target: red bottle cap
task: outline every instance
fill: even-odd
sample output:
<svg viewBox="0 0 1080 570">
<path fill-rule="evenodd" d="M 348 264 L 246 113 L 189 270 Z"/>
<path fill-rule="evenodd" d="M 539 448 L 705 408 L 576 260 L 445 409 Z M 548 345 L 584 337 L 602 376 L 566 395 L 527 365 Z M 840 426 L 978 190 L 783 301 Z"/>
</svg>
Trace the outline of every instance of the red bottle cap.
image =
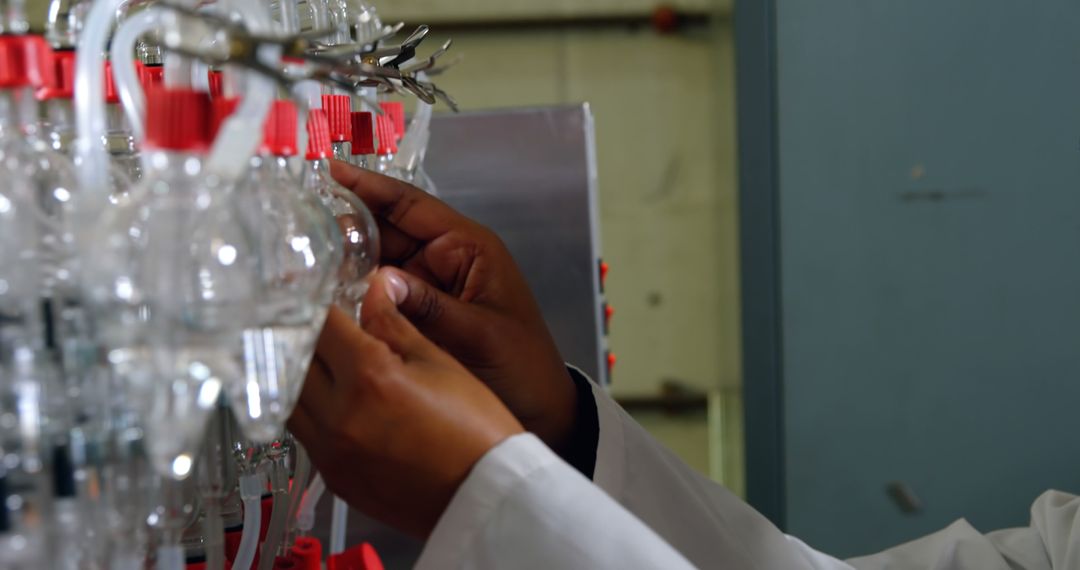
<svg viewBox="0 0 1080 570">
<path fill-rule="evenodd" d="M 151 87 L 163 85 L 164 79 L 164 67 L 160 65 L 156 65 L 150 66 L 144 65 L 139 68 L 140 74 L 144 89 L 150 89 Z"/>
<path fill-rule="evenodd" d="M 210 100 L 208 94 L 188 89 L 169 89 L 162 87 L 151 87 L 147 93 L 146 136 L 146 147 L 152 149 L 198 152 L 204 151 L 209 147 L 211 140 L 209 128 L 210 110 Z"/>
<path fill-rule="evenodd" d="M 290 556 L 286 556 L 282 557 L 276 557 L 272 566 L 273 570 L 302 570 L 303 566 L 294 558 Z"/>
<path fill-rule="evenodd" d="M 298 114 L 295 104 L 288 100 L 276 100 L 271 108 L 264 130 L 264 140 L 259 152 L 275 156 L 295 156 L 298 152 L 297 134 L 298 128 Z"/>
<path fill-rule="evenodd" d="M 240 102 L 238 98 L 214 98 L 211 102 L 210 135 L 212 139 L 216 138 L 219 132 L 221 126 L 236 110 Z"/>
<path fill-rule="evenodd" d="M 30 87 L 41 88 L 50 85 L 54 71 L 52 67 L 52 49 L 42 37 L 29 35 L 17 36 L 6 36 L 0 36 L 0 88 Z"/>
<path fill-rule="evenodd" d="M 306 160 L 316 160 L 330 158 L 333 153 L 330 136 L 328 118 L 325 110 L 319 109 L 314 109 L 309 112 L 307 125 L 308 141 L 308 149 L 306 155 Z"/>
<path fill-rule="evenodd" d="M 392 126 L 394 130 L 395 142 L 399 142 L 404 136 L 406 128 L 404 103 L 400 102 L 383 102 L 379 104 L 383 110 L 392 120 Z"/>
<path fill-rule="evenodd" d="M 104 70 L 105 76 L 105 95 L 106 103 L 111 104 L 119 104 L 121 103 L 118 91 L 115 82 L 113 74 L 112 65 L 110 61 L 106 61 Z M 143 63 L 136 61 L 136 71 L 140 79 L 143 75 Z"/>
<path fill-rule="evenodd" d="M 290 555 L 299 562 L 299 566 L 300 570 L 321 570 L 322 552 L 322 544 L 317 538 L 311 537 L 301 537 L 296 540 L 295 544 L 290 550 Z"/>
<path fill-rule="evenodd" d="M 349 142 L 352 138 L 352 126 L 350 114 L 351 108 L 351 101 L 348 95 L 322 95 L 323 108 L 327 115 L 329 126 L 330 137 L 332 142 Z"/>
<path fill-rule="evenodd" d="M 373 114 L 369 112 L 351 112 L 352 132 L 352 138 L 351 151 L 352 155 L 370 155 L 376 153 L 375 143 Z"/>
<path fill-rule="evenodd" d="M 381 156 L 386 156 L 398 153 L 398 148 L 397 141 L 394 134 L 393 119 L 388 115 L 379 115 L 376 120 L 376 125 L 379 143 L 377 154 Z"/>
<path fill-rule="evenodd" d="M 38 88 L 36 95 L 39 100 L 62 99 L 72 99 L 74 95 L 74 89 L 76 54 L 73 50 L 53 51 L 51 61 L 49 66 L 51 73 L 46 84 Z"/>
<path fill-rule="evenodd" d="M 206 570 L 208 566 L 208 562 L 200 562 L 186 565 L 186 570 Z M 226 560 L 224 564 L 225 570 L 231 570 L 232 566 L 231 561 Z"/>
<path fill-rule="evenodd" d="M 224 96 L 223 85 L 223 74 L 221 71 L 211 70 L 208 73 L 208 78 L 209 92 L 211 97 L 218 98 Z"/>
<path fill-rule="evenodd" d="M 343 553 L 331 556 L 327 561 L 327 570 L 384 570 L 383 564 L 375 549 L 368 542 L 361 545 L 345 551 Z"/>
</svg>

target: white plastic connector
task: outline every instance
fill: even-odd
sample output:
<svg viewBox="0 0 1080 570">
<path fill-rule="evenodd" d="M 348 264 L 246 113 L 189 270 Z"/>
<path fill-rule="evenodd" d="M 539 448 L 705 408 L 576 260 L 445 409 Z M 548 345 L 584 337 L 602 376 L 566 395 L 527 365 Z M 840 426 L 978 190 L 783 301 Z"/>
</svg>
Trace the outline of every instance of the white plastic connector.
<svg viewBox="0 0 1080 570">
<path fill-rule="evenodd" d="M 251 568 L 258 546 L 261 523 L 261 500 L 262 492 L 265 487 L 265 478 L 260 472 L 255 474 L 242 476 L 239 481 L 240 491 L 244 507 L 244 518 L 240 544 L 233 564 L 233 568 Z"/>
<path fill-rule="evenodd" d="M 317 473 L 308 488 L 304 493 L 301 502 L 299 511 L 297 515 L 297 528 L 303 534 L 308 534 L 314 528 L 315 520 L 315 511 L 320 500 L 326 490 L 326 486 L 321 474 Z"/>
</svg>

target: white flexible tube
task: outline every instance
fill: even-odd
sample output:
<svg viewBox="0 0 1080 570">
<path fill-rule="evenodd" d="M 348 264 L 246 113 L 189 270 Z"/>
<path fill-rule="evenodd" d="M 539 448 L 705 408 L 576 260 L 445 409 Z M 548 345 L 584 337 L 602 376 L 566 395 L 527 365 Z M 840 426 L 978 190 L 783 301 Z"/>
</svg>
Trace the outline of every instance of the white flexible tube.
<svg viewBox="0 0 1080 570">
<path fill-rule="evenodd" d="M 329 551 L 331 555 L 339 554 L 345 551 L 345 546 L 347 526 L 348 507 L 344 500 L 335 496 L 333 506 L 331 531 Z"/>
<path fill-rule="evenodd" d="M 229 181 L 237 180 L 247 171 L 249 158 L 254 155 L 262 141 L 264 123 L 276 96 L 276 85 L 273 80 L 256 73 L 246 73 L 244 97 L 234 114 L 222 125 L 207 162 L 208 169 Z M 257 34 L 273 34 L 273 22 L 267 6 L 257 0 L 230 0 L 231 5 L 243 16 L 251 31 Z M 264 63 L 275 68 L 280 66 L 282 50 L 279 45 L 263 45 L 256 56 Z"/>
<path fill-rule="evenodd" d="M 430 125 L 433 109 L 432 105 L 421 103 L 402 140 L 398 154 L 394 158 L 391 168 L 403 174 L 413 175 L 419 167 L 430 138 Z"/>
<path fill-rule="evenodd" d="M 302 445 L 296 444 L 297 455 L 293 478 L 289 490 L 289 516 L 286 526 L 286 534 L 287 546 L 292 546 L 296 536 L 297 516 L 302 503 L 303 496 L 307 488 L 309 478 L 313 468 L 309 457 Z"/>
<path fill-rule="evenodd" d="M 250 569 L 254 561 L 259 542 L 259 536 L 261 528 L 261 495 L 263 487 L 263 476 L 258 474 L 244 476 L 240 478 L 240 491 L 244 506 L 244 514 L 243 527 L 240 544 L 232 568 L 243 569 Z"/>
<path fill-rule="evenodd" d="M 157 553 L 157 570 L 186 570 L 186 562 L 184 552 L 182 547 L 177 545 L 166 545 L 158 548 Z"/>
<path fill-rule="evenodd" d="M 125 0 L 98 0 L 92 4 L 78 41 L 76 59 L 75 96 L 77 137 L 75 145 L 79 178 L 82 183 L 77 199 L 81 219 L 91 221 L 97 219 L 99 214 L 107 205 L 111 191 L 109 180 L 109 156 L 102 142 L 107 134 L 104 75 L 102 67 L 102 54 L 106 51 L 115 15 Z"/>
<path fill-rule="evenodd" d="M 161 8 L 147 8 L 133 15 L 120 26 L 113 39 L 110 52 L 113 65 L 114 81 L 124 110 L 136 141 L 143 141 L 145 137 L 145 124 L 146 100 L 136 65 L 135 46 L 140 37 L 162 25 L 164 21 L 165 10 Z"/>
<path fill-rule="evenodd" d="M 303 495 L 297 517 L 297 528 L 301 533 L 306 535 L 314 528 L 315 520 L 315 511 L 320 500 L 326 490 L 325 482 L 320 474 L 316 473 L 310 485 Z"/>
<path fill-rule="evenodd" d="M 271 468 L 271 488 L 273 496 L 273 503 L 269 525 L 262 547 L 259 563 L 259 570 L 271 570 L 284 538 L 284 533 L 288 520 L 288 493 L 289 477 L 284 464 L 284 458 L 274 458 Z"/>
</svg>

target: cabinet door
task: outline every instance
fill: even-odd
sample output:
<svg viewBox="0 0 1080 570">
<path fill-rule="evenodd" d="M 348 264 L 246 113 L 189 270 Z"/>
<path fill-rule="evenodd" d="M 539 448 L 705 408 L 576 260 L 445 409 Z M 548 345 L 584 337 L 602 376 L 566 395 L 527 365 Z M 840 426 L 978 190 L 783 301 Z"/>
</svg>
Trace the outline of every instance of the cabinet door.
<svg viewBox="0 0 1080 570">
<path fill-rule="evenodd" d="M 1030 502 L 1049 488 L 1080 493 L 1080 253 L 1080 2 L 1051 0 L 1021 5 L 1011 0 L 776 0 L 778 138 L 784 442 L 787 529 L 818 548 L 842 556 L 872 552 L 935 531 L 964 516 L 982 531 L 1027 524 Z M 887 490 L 894 482 L 923 508 L 905 514 Z"/>
</svg>

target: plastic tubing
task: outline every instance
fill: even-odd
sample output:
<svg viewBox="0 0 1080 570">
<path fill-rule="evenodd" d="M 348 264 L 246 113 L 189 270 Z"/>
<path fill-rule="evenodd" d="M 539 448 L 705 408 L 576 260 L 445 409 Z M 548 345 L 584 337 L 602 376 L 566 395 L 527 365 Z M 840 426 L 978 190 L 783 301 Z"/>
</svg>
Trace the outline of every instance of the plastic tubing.
<svg viewBox="0 0 1080 570">
<path fill-rule="evenodd" d="M 136 66 L 135 45 L 141 36 L 164 24 L 164 8 L 147 8 L 133 15 L 119 27 L 112 42 L 111 55 L 113 66 L 114 81 L 126 115 L 136 141 L 143 141 L 145 137 L 145 120 L 146 100 Z"/>
<path fill-rule="evenodd" d="M 347 525 L 348 511 L 348 507 L 344 500 L 335 496 L 333 506 L 331 531 L 329 551 L 331 555 L 339 554 L 345 551 L 345 544 Z"/>
<path fill-rule="evenodd" d="M 263 486 L 263 477 L 257 473 L 240 477 L 240 490 L 244 508 L 243 528 L 239 547 L 233 563 L 233 568 L 248 570 L 252 567 L 259 542 L 259 536 L 261 528 L 261 497 Z"/>
<path fill-rule="evenodd" d="M 186 570 L 186 562 L 183 548 L 178 545 L 165 545 L 158 548 L 157 553 L 157 570 Z"/>
<path fill-rule="evenodd" d="M 287 546 L 291 546 L 297 521 L 297 516 L 312 468 L 309 456 L 301 445 L 297 442 L 296 446 L 297 452 L 296 467 L 289 491 L 289 508 L 286 535 L 289 542 Z"/>
<path fill-rule="evenodd" d="M 257 73 L 248 72 L 244 81 L 244 96 L 235 113 L 222 125 L 207 162 L 208 169 L 230 181 L 238 180 L 247 170 L 249 158 L 255 154 L 261 141 L 265 120 L 276 97 L 277 88 L 274 81 Z M 258 34 L 272 34 L 274 25 L 267 6 L 257 0 L 230 0 L 230 5 L 243 16 L 252 32 Z M 262 45 L 256 56 L 264 63 L 274 68 L 280 67 L 282 51 L 279 45 Z"/>
<path fill-rule="evenodd" d="M 103 110 L 105 106 L 105 79 L 102 67 L 102 55 L 106 50 L 115 15 L 126 0 L 97 0 L 91 7 L 77 45 L 75 88 L 76 122 L 77 137 L 75 143 L 79 178 L 82 182 L 77 205 L 83 220 L 95 220 L 108 203 L 110 192 L 109 169 L 109 156 L 102 141 L 107 134 L 106 114 Z"/>
<path fill-rule="evenodd" d="M 421 103 L 403 138 L 398 154 L 393 158 L 392 169 L 404 175 L 413 175 L 419 167 L 430 138 L 430 125 L 433 109 L 432 105 Z"/>
<path fill-rule="evenodd" d="M 224 529 L 220 499 L 214 498 L 205 501 L 206 509 L 204 520 L 204 524 L 206 559 L 206 570 L 225 570 L 225 548 Z"/>
<path fill-rule="evenodd" d="M 282 456 L 273 460 L 271 468 L 271 487 L 273 498 L 271 517 L 259 562 L 259 570 L 271 570 L 278 551 L 281 545 L 288 517 L 288 475 Z"/>
<path fill-rule="evenodd" d="M 297 517 L 297 527 L 300 532 L 305 535 L 309 533 L 314 528 L 315 522 L 315 511 L 320 500 L 326 490 L 325 482 L 319 473 L 316 473 L 310 485 L 304 493 L 302 497 Z"/>
</svg>

